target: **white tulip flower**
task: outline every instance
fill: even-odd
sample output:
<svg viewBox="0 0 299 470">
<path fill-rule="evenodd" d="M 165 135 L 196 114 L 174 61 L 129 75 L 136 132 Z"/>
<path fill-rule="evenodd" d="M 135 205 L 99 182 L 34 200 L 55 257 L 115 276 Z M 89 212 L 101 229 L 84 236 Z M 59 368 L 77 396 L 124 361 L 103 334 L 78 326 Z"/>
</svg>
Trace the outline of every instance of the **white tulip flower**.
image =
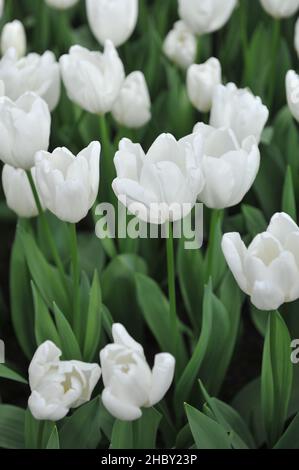
<svg viewBox="0 0 299 470">
<path fill-rule="evenodd" d="M 166 222 L 179 220 L 189 214 L 194 206 L 198 193 L 203 189 L 204 181 L 200 167 L 200 161 L 202 157 L 202 142 L 200 136 L 191 143 L 178 141 L 170 134 L 162 134 L 154 141 L 146 156 L 140 144 L 134 144 L 128 139 L 121 139 L 119 146 L 119 151 L 115 154 L 114 162 L 116 169 L 117 177 L 112 184 L 113 189 L 120 202 L 124 204 L 130 212 L 136 215 L 140 220 L 157 224 L 162 224 Z"/>
<path fill-rule="evenodd" d="M 63 354 L 52 341 L 47 341 L 40 345 L 34 355 L 29 367 L 29 382 L 31 390 L 31 394 L 28 401 L 28 405 L 31 412 L 35 419 L 40 420 L 44 420 L 57 421 L 63 419 L 68 413 L 71 408 L 76 408 L 90 400 L 93 391 L 101 375 L 101 370 L 98 364 L 90 364 L 75 360 L 67 361 L 61 361 L 59 357 Z"/>
<path fill-rule="evenodd" d="M 60 59 L 61 68 L 63 81 L 67 91 L 68 97 L 86 111 L 96 114 L 101 115 L 111 111 L 114 103 L 118 96 L 125 78 L 124 67 L 112 42 L 107 39 L 103 53 L 90 51 L 80 46 L 75 46 L 71 47 L 69 54 L 63 55 Z"/>
<path fill-rule="evenodd" d="M 37 187 L 47 209 L 57 216 L 61 220 L 72 223 L 76 223 L 85 218 L 88 212 L 95 202 L 98 193 L 99 183 L 99 177 L 100 157 L 101 147 L 99 142 L 92 142 L 89 146 L 80 152 L 76 157 L 66 148 L 57 148 L 52 153 L 44 152 L 38 152 L 35 159 L 36 167 L 36 175 Z"/>
<path fill-rule="evenodd" d="M 187 73 L 187 92 L 191 102 L 196 109 L 202 112 L 207 112 L 211 109 L 214 90 L 217 85 L 221 84 L 221 77 L 222 73 L 221 68 L 221 64 L 217 58 L 212 57 L 204 63 L 200 64 L 194 64 L 189 67 Z"/>
<path fill-rule="evenodd" d="M 275 18 L 286 18 L 291 16 L 295 14 L 299 7 L 299 0 L 260 0 L 263 7 L 266 11 L 267 13 Z"/>
<path fill-rule="evenodd" d="M 17 58 L 21 58 L 25 55 L 27 46 L 26 34 L 25 29 L 22 23 L 18 19 L 13 21 L 5 24 L 2 30 L 1 37 L 1 51 L 2 55 L 6 55 L 5 54 L 9 48 L 13 47 L 16 51 Z"/>
<path fill-rule="evenodd" d="M 187 68 L 195 61 L 197 49 L 197 41 L 195 36 L 183 21 L 177 21 L 174 25 L 172 30 L 168 33 L 164 41 L 163 46 L 163 51 L 168 58 L 183 69 Z"/>
<path fill-rule="evenodd" d="M 29 181 L 25 171 L 20 168 L 15 168 L 7 164 L 3 166 L 2 175 L 2 184 L 7 206 L 19 216 L 19 217 L 28 218 L 34 217 L 38 215 L 38 211 Z M 35 170 L 35 166 L 31 170 L 31 174 L 34 181 L 36 181 Z M 43 202 L 41 196 L 38 196 L 43 207 Z"/>
<path fill-rule="evenodd" d="M 112 111 L 113 116 L 118 123 L 128 128 L 138 128 L 144 126 L 151 118 L 151 102 L 148 87 L 143 73 L 139 71 L 135 71 L 128 75 L 125 80 L 118 96 L 113 106 Z"/>
<path fill-rule="evenodd" d="M 78 0 L 45 0 L 46 4 L 47 4 L 51 7 L 60 10 L 64 10 L 73 7 L 77 2 L 78 4 Z"/>
<path fill-rule="evenodd" d="M 295 25 L 294 42 L 295 49 L 298 57 L 299 57 L 299 18 L 298 18 Z"/>
<path fill-rule="evenodd" d="M 107 39 L 111 40 L 116 48 L 126 42 L 132 34 L 136 26 L 138 15 L 138 0 L 86 0 L 87 15 L 89 24 L 92 31 L 99 43 L 103 45 Z"/>
<path fill-rule="evenodd" d="M 205 185 L 197 198 L 208 207 L 215 209 L 221 209 L 237 205 L 244 197 L 251 187 L 258 173 L 260 162 L 260 153 L 255 138 L 252 136 L 245 139 L 240 146 L 233 130 L 225 128 L 217 129 L 199 122 L 194 128 L 194 132 L 191 136 L 187 136 L 185 140 L 191 142 L 200 136 L 204 143 L 203 150 L 203 157 L 201 163 L 201 167 L 205 181 Z"/>
<path fill-rule="evenodd" d="M 297 122 L 299 122 L 299 75 L 294 71 L 293 70 L 289 70 L 286 75 L 286 93 L 288 106 L 291 113 Z"/>
<path fill-rule="evenodd" d="M 50 111 L 54 110 L 58 103 L 60 96 L 60 78 L 59 65 L 56 61 L 54 54 L 50 51 L 46 51 L 43 55 L 32 53 L 18 60 L 16 50 L 10 47 L 0 62 L 0 80 L 4 81 L 7 96 L 14 101 L 27 91 L 31 91 L 41 96 L 48 104 Z"/>
<path fill-rule="evenodd" d="M 179 0 L 179 15 L 181 19 L 185 21 L 185 22 L 194 33 L 199 35 L 207 33 L 211 33 L 222 28 L 229 19 L 237 3 L 237 0 Z"/>
<path fill-rule="evenodd" d="M 144 355 L 143 347 L 130 336 L 122 324 L 114 324 L 112 327 L 112 332 L 114 343 L 106 346 L 100 353 L 100 359 L 102 370 L 102 375 L 105 388 L 102 394 L 102 402 L 109 412 L 115 417 L 121 420 L 128 421 L 136 420 L 142 416 L 142 407 L 150 407 L 162 400 L 170 387 L 173 379 L 175 366 L 175 359 L 170 353 L 160 353 L 155 356 L 154 365 L 153 369 L 151 370 Z"/>
<path fill-rule="evenodd" d="M 272 218 L 266 232 L 260 234 L 255 237 L 247 249 L 238 233 L 228 233 L 223 236 L 222 249 L 227 262 L 240 288 L 249 296 L 254 306 L 261 310 L 276 310 L 285 302 L 290 302 L 299 299 L 299 228 L 291 218 L 284 213 L 276 213 Z"/>
<path fill-rule="evenodd" d="M 263 104 L 260 98 L 255 96 L 248 89 L 238 89 L 234 83 L 230 83 L 226 85 L 217 85 L 214 91 L 212 102 L 210 121 L 211 126 L 218 128 L 224 127 L 231 128 L 234 132 L 240 144 L 247 136 L 254 136 L 259 144 L 261 135 L 269 116 L 268 108 Z"/>
<path fill-rule="evenodd" d="M 3 81 L 1 79 L 0 82 L 0 97 L 4 96 L 5 94 L 5 85 Z"/>
<path fill-rule="evenodd" d="M 27 170 L 34 166 L 34 161 L 35 153 L 40 150 L 47 150 L 49 145 L 51 118 L 48 107 L 45 101 L 37 95 L 28 91 L 15 102 L 4 96 L 0 98 L 0 158 L 3 162 L 15 167 Z"/>
</svg>

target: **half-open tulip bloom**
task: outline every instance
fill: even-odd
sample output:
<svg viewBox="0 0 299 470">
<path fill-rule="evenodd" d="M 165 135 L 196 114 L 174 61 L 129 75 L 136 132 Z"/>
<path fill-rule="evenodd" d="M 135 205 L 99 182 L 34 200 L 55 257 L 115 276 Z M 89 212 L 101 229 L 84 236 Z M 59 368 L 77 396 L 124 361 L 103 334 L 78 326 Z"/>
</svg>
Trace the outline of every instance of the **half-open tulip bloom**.
<svg viewBox="0 0 299 470">
<path fill-rule="evenodd" d="M 197 41 L 195 36 L 183 21 L 177 21 L 174 25 L 172 30 L 168 33 L 164 41 L 163 46 L 163 51 L 168 58 L 173 62 L 184 69 L 185 69 L 189 66 L 195 61 L 197 49 Z"/>
<path fill-rule="evenodd" d="M 218 128 L 224 127 L 231 128 L 234 132 L 240 143 L 248 136 L 254 136 L 259 144 L 261 135 L 269 116 L 268 108 L 263 104 L 260 98 L 255 96 L 248 89 L 238 89 L 234 83 L 230 83 L 225 86 L 221 85 L 216 86 L 213 97 L 212 102 L 210 121 L 211 126 Z"/>
<path fill-rule="evenodd" d="M 16 52 L 18 59 L 24 56 L 26 52 L 27 43 L 26 38 L 26 34 L 25 29 L 22 23 L 18 19 L 13 21 L 5 24 L 2 31 L 1 36 L 1 52 L 3 56 L 10 47 L 14 48 Z"/>
<path fill-rule="evenodd" d="M 200 123 L 195 126 L 193 135 L 185 137 L 186 141 L 191 141 L 196 139 L 200 136 L 204 144 L 201 166 L 205 182 L 205 184 L 197 199 L 204 203 L 208 208 L 221 209 L 237 205 L 244 197 L 251 187 L 255 179 L 259 169 L 260 161 L 260 153 L 255 138 L 252 136 L 245 139 L 240 146 L 233 130 L 225 128 L 219 129 Z"/>
<path fill-rule="evenodd" d="M 45 0 L 47 4 L 51 7 L 61 10 L 67 9 L 72 7 L 73 6 L 77 3 L 78 3 L 78 0 Z"/>
<path fill-rule="evenodd" d="M 287 73 L 286 78 L 286 93 L 288 106 L 291 113 L 295 119 L 299 122 L 299 76 L 295 71 L 291 70 L 290 69 Z"/>
<path fill-rule="evenodd" d="M 29 368 L 29 382 L 31 390 L 31 394 L 28 401 L 28 405 L 31 412 L 35 419 L 40 420 L 44 420 L 57 421 L 63 419 L 68 413 L 71 408 L 76 408 L 90 400 L 93 391 L 101 375 L 101 370 L 98 364 L 91 364 L 73 360 L 69 361 L 61 361 L 59 357 L 63 354 L 52 341 L 47 341 L 40 345 L 34 355 Z"/>
<path fill-rule="evenodd" d="M 135 71 L 128 75 L 125 80 L 118 96 L 113 106 L 112 111 L 113 116 L 118 123 L 128 128 L 138 128 L 144 126 L 151 118 L 151 102 L 148 87 L 143 73 L 139 71 Z"/>
<path fill-rule="evenodd" d="M 100 44 L 104 44 L 107 39 L 111 40 L 114 44 L 117 47 L 125 43 L 132 34 L 136 26 L 138 15 L 138 0 L 86 0 L 87 16 L 90 27 L 94 35 Z"/>
<path fill-rule="evenodd" d="M 104 405 L 113 416 L 124 421 L 134 421 L 142 416 L 142 407 L 150 407 L 162 400 L 170 387 L 173 379 L 175 366 L 175 359 L 170 353 L 160 353 L 155 356 L 154 365 L 153 369 L 151 370 L 144 355 L 143 347 L 132 338 L 122 324 L 114 324 L 112 328 L 112 332 L 114 343 L 108 345 L 101 351 L 100 356 L 103 380 L 105 388 L 102 394 L 102 400 Z"/>
<path fill-rule="evenodd" d="M 272 218 L 266 232 L 257 235 L 247 249 L 238 233 L 228 233 L 224 235 L 222 242 L 222 249 L 227 262 L 240 288 L 251 297 L 251 301 L 259 310 L 276 310 L 285 302 L 290 302 L 299 298 L 299 228 L 291 218 L 285 213 L 277 213 Z"/>
<path fill-rule="evenodd" d="M 187 71 L 187 90 L 190 101 L 196 109 L 202 112 L 207 112 L 211 109 L 214 90 L 217 85 L 221 84 L 221 64 L 217 58 L 212 57 L 202 64 L 192 64 Z"/>
<path fill-rule="evenodd" d="M 198 193 L 203 189 L 204 181 L 200 167 L 200 161 L 202 157 L 202 141 L 200 136 L 191 143 L 178 141 L 170 134 L 162 134 L 154 142 L 146 155 L 139 144 L 134 144 L 128 139 L 122 139 L 119 145 L 119 150 L 116 154 L 114 160 L 117 176 L 112 185 L 114 191 L 119 200 L 127 207 L 129 211 L 145 222 L 150 222 L 156 224 L 179 220 L 189 214 L 194 206 Z"/>
<path fill-rule="evenodd" d="M 27 170 L 34 166 L 34 161 L 35 153 L 40 150 L 47 150 L 49 145 L 49 141 L 51 122 L 51 116 L 46 102 L 35 93 L 27 92 L 14 102 L 5 96 L 0 97 L 0 158 L 3 162 L 15 167 Z"/>
<path fill-rule="evenodd" d="M 46 207 L 61 220 L 72 223 L 76 223 L 85 218 L 88 212 L 95 202 L 98 193 L 99 183 L 99 175 L 100 155 L 101 147 L 99 142 L 92 142 L 89 146 L 80 152 L 76 157 L 67 148 L 56 148 L 53 153 L 43 152 L 38 152 L 35 159 L 36 165 L 36 174 L 37 186 Z"/>
<path fill-rule="evenodd" d="M 28 179 L 25 171 L 19 168 L 15 168 L 7 164 L 3 166 L 2 175 L 2 184 L 7 206 L 19 216 L 19 217 L 28 218 L 34 217 L 38 215 L 38 211 Z M 35 175 L 35 166 L 31 170 L 32 177 L 34 181 L 36 180 Z M 41 196 L 39 195 L 40 201 L 43 205 Z"/>
<path fill-rule="evenodd" d="M 104 52 L 93 52 L 80 46 L 75 46 L 71 47 L 69 54 L 63 55 L 60 59 L 61 68 L 63 81 L 67 91 L 68 97 L 82 108 L 91 113 L 102 115 L 112 110 L 113 105 L 119 94 L 125 78 L 124 67 L 112 42 L 108 39 L 105 43 Z"/>
<path fill-rule="evenodd" d="M 289 17 L 295 14 L 299 7 L 299 0 L 260 0 L 263 7 L 266 11 L 267 13 L 276 18 L 284 18 Z"/>
<path fill-rule="evenodd" d="M 6 53 L 0 62 L 0 79 L 5 83 L 6 95 L 13 100 L 15 100 L 27 91 L 31 91 L 41 96 L 48 104 L 50 111 L 54 110 L 58 103 L 60 96 L 60 79 L 59 64 L 57 63 L 53 52 L 47 51 L 42 55 L 31 53 L 18 60 L 16 51 L 11 47 Z"/>
<path fill-rule="evenodd" d="M 213 32 L 223 27 L 230 17 L 237 3 L 237 0 L 179 0 L 179 15 L 194 33 L 199 35 Z"/>
</svg>

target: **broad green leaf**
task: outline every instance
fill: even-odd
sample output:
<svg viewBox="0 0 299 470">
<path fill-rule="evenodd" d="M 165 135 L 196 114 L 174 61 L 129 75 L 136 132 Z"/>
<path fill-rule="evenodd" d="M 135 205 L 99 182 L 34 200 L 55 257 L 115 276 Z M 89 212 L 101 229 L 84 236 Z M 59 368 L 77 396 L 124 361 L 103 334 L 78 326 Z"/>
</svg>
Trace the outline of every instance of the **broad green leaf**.
<svg viewBox="0 0 299 470">
<path fill-rule="evenodd" d="M 129 421 L 123 421 L 116 419 L 113 428 L 112 432 L 110 448 L 113 450 L 120 449 L 134 449 L 133 430 L 133 423 Z"/>
<path fill-rule="evenodd" d="M 26 449 L 46 449 L 47 444 L 55 426 L 54 422 L 50 421 L 46 421 L 36 420 L 33 416 L 28 408 L 25 413 L 24 430 L 25 441 L 25 445 Z"/>
<path fill-rule="evenodd" d="M 69 418 L 66 418 L 64 423 L 59 431 L 60 443 L 60 449 L 96 449 L 101 439 L 101 434 L 100 429 L 101 423 L 100 416 L 101 418 L 100 409 L 100 398 L 98 397 L 77 409 Z"/>
<path fill-rule="evenodd" d="M 232 449 L 231 438 L 225 429 L 221 425 L 198 410 L 186 404 L 185 407 L 188 420 L 191 430 L 197 449 Z"/>
<path fill-rule="evenodd" d="M 27 380 L 22 377 L 21 375 L 14 371 L 10 369 L 6 366 L 2 364 L 0 364 L 0 378 L 2 378 L 18 382 L 25 384 L 27 384 Z"/>
<path fill-rule="evenodd" d="M 56 304 L 54 302 L 54 311 L 57 329 L 61 342 L 61 347 L 63 354 L 63 358 L 67 360 L 82 360 L 82 357 L 79 345 L 74 333 L 68 321 Z"/>
<path fill-rule="evenodd" d="M 18 407 L 4 404 L 0 404 L 0 448 L 11 449 L 24 449 L 24 429 L 25 411 Z"/>
<path fill-rule="evenodd" d="M 297 216 L 296 203 L 294 191 L 293 179 L 292 175 L 292 171 L 290 166 L 288 166 L 285 178 L 283 190 L 282 201 L 282 211 L 285 212 L 290 215 L 293 219 L 295 221 L 297 220 Z"/>
<path fill-rule="evenodd" d="M 59 436 L 58 431 L 56 426 L 55 425 L 51 434 L 47 444 L 46 449 L 52 449 L 50 450 L 59 449 L 60 447 L 59 440 Z"/>
<path fill-rule="evenodd" d="M 290 349 L 291 339 L 286 324 L 278 312 L 272 312 L 269 317 L 267 330 L 264 345 L 262 368 L 261 390 L 262 408 L 263 417 L 268 443 L 272 447 L 277 441 L 282 433 L 287 415 L 289 402 L 292 388 L 293 366 L 290 360 Z"/>
<path fill-rule="evenodd" d="M 252 238 L 254 237 L 258 234 L 265 231 L 267 227 L 267 223 L 261 211 L 260 210 L 250 206 L 246 205 L 242 205 L 242 212 L 244 216 L 247 229 Z"/>
<path fill-rule="evenodd" d="M 84 360 L 88 362 L 93 360 L 95 355 L 98 351 L 99 342 L 100 340 L 102 320 L 102 305 L 101 290 L 98 275 L 96 271 L 95 271 L 90 293 L 89 305 L 87 315 L 85 319 L 84 349 L 83 356 Z"/>
<path fill-rule="evenodd" d="M 156 439 L 159 426 L 162 416 L 155 408 L 144 408 L 142 411 L 142 417 L 134 422 L 133 421 L 133 425 L 134 449 L 155 449 L 157 446 Z"/>
<path fill-rule="evenodd" d="M 297 414 L 293 419 L 285 431 L 276 444 L 274 448 L 277 449 L 299 449 L 299 413 L 297 413 Z"/>
<path fill-rule="evenodd" d="M 61 342 L 53 319 L 49 311 L 47 306 L 41 296 L 34 283 L 32 282 L 31 284 L 34 302 L 35 319 L 35 323 L 34 328 L 37 345 L 39 345 L 48 340 L 52 341 L 57 347 L 61 347 Z"/>
</svg>

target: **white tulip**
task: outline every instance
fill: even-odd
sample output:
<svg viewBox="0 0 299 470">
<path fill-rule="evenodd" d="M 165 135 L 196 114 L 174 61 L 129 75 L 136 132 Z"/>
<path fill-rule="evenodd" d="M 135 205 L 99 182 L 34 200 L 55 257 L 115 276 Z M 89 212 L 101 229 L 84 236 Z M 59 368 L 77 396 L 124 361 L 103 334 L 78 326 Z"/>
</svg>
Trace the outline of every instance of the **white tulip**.
<svg viewBox="0 0 299 470">
<path fill-rule="evenodd" d="M 88 212 L 95 202 L 98 193 L 99 183 L 99 177 L 100 155 L 101 147 L 99 142 L 92 142 L 89 146 L 80 152 L 76 157 L 67 148 L 58 148 L 54 150 L 52 154 L 45 152 L 38 152 L 35 158 L 37 187 L 43 199 L 45 206 L 61 220 L 72 223 L 76 223 L 85 218 Z"/>
<path fill-rule="evenodd" d="M 155 356 L 154 365 L 153 369 L 151 370 L 144 355 L 143 347 L 132 338 L 121 323 L 112 325 L 112 332 L 114 343 L 106 346 L 100 353 L 100 358 L 105 389 L 102 394 L 102 402 L 109 412 L 115 417 L 121 420 L 128 421 L 136 420 L 142 416 L 141 407 L 150 407 L 162 400 L 171 385 L 173 379 L 175 366 L 175 359 L 170 353 L 160 353 Z"/>
<path fill-rule="evenodd" d="M 124 82 L 117 99 L 114 104 L 112 110 L 113 116 L 118 123 L 129 128 L 138 128 L 144 126 L 151 118 L 151 102 L 148 87 L 144 76 L 142 72 L 136 71 L 128 75 Z"/>
<path fill-rule="evenodd" d="M 286 93 L 288 106 L 291 113 L 295 119 L 299 122 L 299 76 L 295 71 L 291 70 L 289 70 L 286 75 Z"/>
<path fill-rule="evenodd" d="M 31 394 L 28 401 L 28 405 L 31 412 L 35 419 L 40 420 L 44 420 L 57 421 L 63 419 L 68 413 L 71 408 L 76 408 L 90 400 L 93 391 L 101 375 L 101 370 L 99 365 L 86 363 L 74 360 L 68 361 L 61 361 L 60 357 L 62 353 L 52 341 L 47 341 L 40 345 L 34 355 L 29 368 L 29 382 L 31 390 Z"/>
<path fill-rule="evenodd" d="M 272 218 L 266 232 L 257 235 L 247 249 L 238 233 L 229 233 L 224 235 L 222 242 L 222 249 L 227 262 L 240 288 L 251 297 L 251 301 L 259 310 L 276 310 L 285 302 L 290 302 L 299 298 L 299 228 L 291 218 L 285 213 L 277 213 Z"/>
<path fill-rule="evenodd" d="M 172 61 L 176 64 L 185 69 L 189 66 L 195 61 L 197 49 L 197 41 L 194 35 L 183 21 L 177 21 L 174 25 L 173 29 L 168 33 L 164 41 L 163 46 L 163 50 L 166 56 Z"/>
<path fill-rule="evenodd" d="M 34 166 L 34 157 L 36 152 L 40 150 L 48 150 L 51 122 L 51 117 L 46 102 L 37 95 L 28 91 L 15 102 L 4 96 L 0 98 L 0 158 L 3 162 L 15 167 L 27 170 Z"/>
<path fill-rule="evenodd" d="M 73 7 L 77 2 L 78 4 L 78 0 L 45 0 L 48 5 L 53 8 L 55 8 L 61 10 L 67 9 Z"/>
<path fill-rule="evenodd" d="M 244 197 L 251 187 L 257 175 L 260 163 L 260 153 L 255 138 L 252 136 L 245 139 L 240 146 L 232 130 L 224 128 L 218 129 L 199 123 L 194 127 L 194 132 L 191 136 L 187 136 L 185 140 L 191 142 L 200 136 L 204 143 L 201 167 L 205 181 L 205 185 L 197 198 L 209 208 L 220 209 L 237 205 Z"/>
<path fill-rule="evenodd" d="M 9 48 L 13 47 L 16 51 L 17 57 L 20 58 L 24 56 L 26 52 L 27 42 L 25 29 L 22 23 L 18 20 L 13 21 L 5 24 L 2 31 L 1 36 L 1 52 L 3 56 Z"/>
<path fill-rule="evenodd" d="M 269 114 L 268 108 L 262 102 L 260 98 L 255 96 L 247 89 L 238 89 L 234 83 L 230 83 L 225 86 L 221 85 L 216 86 L 213 96 L 210 120 L 211 126 L 218 128 L 224 127 L 231 128 L 234 132 L 240 143 L 247 137 L 253 135 L 259 144 L 261 135 L 267 121 Z"/>
<path fill-rule="evenodd" d="M 3 81 L 1 79 L 0 82 L 0 97 L 4 96 L 5 94 L 5 86 Z"/>
<path fill-rule="evenodd" d="M 107 39 L 111 40 L 116 48 L 126 42 L 132 34 L 136 26 L 138 15 L 138 0 L 86 0 L 87 15 L 89 24 L 92 31 L 99 43 L 103 45 Z"/>
<path fill-rule="evenodd" d="M 179 0 L 179 15 L 195 34 L 201 34 L 210 33 L 222 28 L 229 19 L 237 3 L 237 0 Z"/>
<path fill-rule="evenodd" d="M 80 46 L 72 46 L 68 55 L 63 55 L 60 59 L 61 68 L 63 81 L 69 98 L 85 110 L 91 113 L 101 115 L 111 111 L 114 103 L 118 96 L 125 77 L 123 65 L 112 42 L 109 39 L 105 44 L 104 53 L 96 52 L 92 52 L 87 49 Z"/>
<path fill-rule="evenodd" d="M 2 177 L 2 184 L 7 206 L 19 216 L 19 217 L 28 218 L 34 217 L 38 215 L 38 211 L 28 179 L 25 171 L 19 168 L 15 168 L 7 164 L 3 166 Z M 33 180 L 36 181 L 35 172 L 35 166 L 31 170 Z M 41 197 L 39 194 L 40 201 L 43 205 Z"/>
<path fill-rule="evenodd" d="M 35 53 L 31 53 L 18 60 L 15 49 L 9 49 L 0 62 L 0 79 L 5 83 L 6 95 L 13 100 L 15 100 L 27 91 L 31 91 L 41 96 L 47 103 L 51 112 L 57 106 L 60 96 L 60 78 L 59 65 L 56 61 L 54 54 L 50 51 L 46 51 L 42 56 Z"/>
<path fill-rule="evenodd" d="M 299 7 L 299 0 L 260 0 L 263 7 L 269 15 L 270 15 L 276 18 L 284 18 L 289 17 L 295 14 Z"/>
<path fill-rule="evenodd" d="M 4 9 L 4 0 L 0 0 L 0 18 L 2 17 Z"/>
<path fill-rule="evenodd" d="M 162 134 L 154 141 L 146 156 L 140 144 L 134 144 L 128 139 L 121 139 L 119 146 L 119 151 L 115 154 L 114 162 L 116 169 L 117 177 L 112 184 L 113 189 L 120 202 L 124 204 L 130 212 L 136 215 L 139 219 L 156 224 L 162 224 L 170 220 L 174 221 L 182 218 L 189 214 L 195 204 L 198 193 L 202 190 L 204 182 L 200 166 L 200 160 L 202 156 L 202 142 L 200 136 L 191 143 L 178 141 L 170 134 Z"/>
<path fill-rule="evenodd" d="M 194 64 L 189 67 L 187 74 L 187 90 L 190 101 L 196 109 L 202 112 L 207 112 L 211 109 L 214 90 L 217 85 L 221 84 L 221 64 L 217 58 L 212 57 L 202 64 Z"/>
</svg>

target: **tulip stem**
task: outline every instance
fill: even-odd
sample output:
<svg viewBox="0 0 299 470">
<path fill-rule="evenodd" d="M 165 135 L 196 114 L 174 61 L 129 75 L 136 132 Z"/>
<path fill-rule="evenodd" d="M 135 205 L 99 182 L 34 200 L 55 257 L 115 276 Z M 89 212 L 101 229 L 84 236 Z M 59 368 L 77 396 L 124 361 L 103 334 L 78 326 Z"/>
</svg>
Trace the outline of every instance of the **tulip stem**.
<svg viewBox="0 0 299 470">
<path fill-rule="evenodd" d="M 168 282 L 169 303 L 170 307 L 170 321 L 173 340 L 174 355 L 176 351 L 177 335 L 177 323 L 176 300 L 175 277 L 174 249 L 173 232 L 172 222 L 169 222 L 168 229 L 168 235 L 166 239 L 167 264 Z"/>
<path fill-rule="evenodd" d="M 41 223 L 44 234 L 49 246 L 54 260 L 66 289 L 66 293 L 68 290 L 64 270 L 61 260 L 54 241 L 52 236 L 46 216 L 41 204 L 37 190 L 30 170 L 26 171 L 27 176 L 34 198 L 38 211 L 40 218 Z"/>
<path fill-rule="evenodd" d="M 76 224 L 69 224 L 70 240 L 70 246 L 72 266 L 73 286 L 74 291 L 73 292 L 73 310 L 74 308 L 73 314 L 74 316 L 73 321 L 74 331 L 78 340 L 80 338 L 81 330 L 81 326 L 80 321 L 81 323 L 80 312 L 80 275 L 78 253 L 78 249 L 76 228 Z"/>
<path fill-rule="evenodd" d="M 280 20 L 278 19 L 274 19 L 273 21 L 273 25 L 272 48 L 272 64 L 270 68 L 269 92 L 268 103 L 269 107 L 271 108 L 273 101 L 274 94 L 275 90 L 276 80 L 275 81 L 276 75 L 276 70 L 278 58 L 279 49 L 280 27 Z"/>
<path fill-rule="evenodd" d="M 101 175 L 103 176 L 101 185 L 103 189 L 103 196 L 101 200 L 111 201 L 112 197 L 112 192 L 111 185 L 115 175 L 111 152 L 110 136 L 105 115 L 100 115 L 100 132 L 102 149 L 101 164 Z"/>
</svg>

